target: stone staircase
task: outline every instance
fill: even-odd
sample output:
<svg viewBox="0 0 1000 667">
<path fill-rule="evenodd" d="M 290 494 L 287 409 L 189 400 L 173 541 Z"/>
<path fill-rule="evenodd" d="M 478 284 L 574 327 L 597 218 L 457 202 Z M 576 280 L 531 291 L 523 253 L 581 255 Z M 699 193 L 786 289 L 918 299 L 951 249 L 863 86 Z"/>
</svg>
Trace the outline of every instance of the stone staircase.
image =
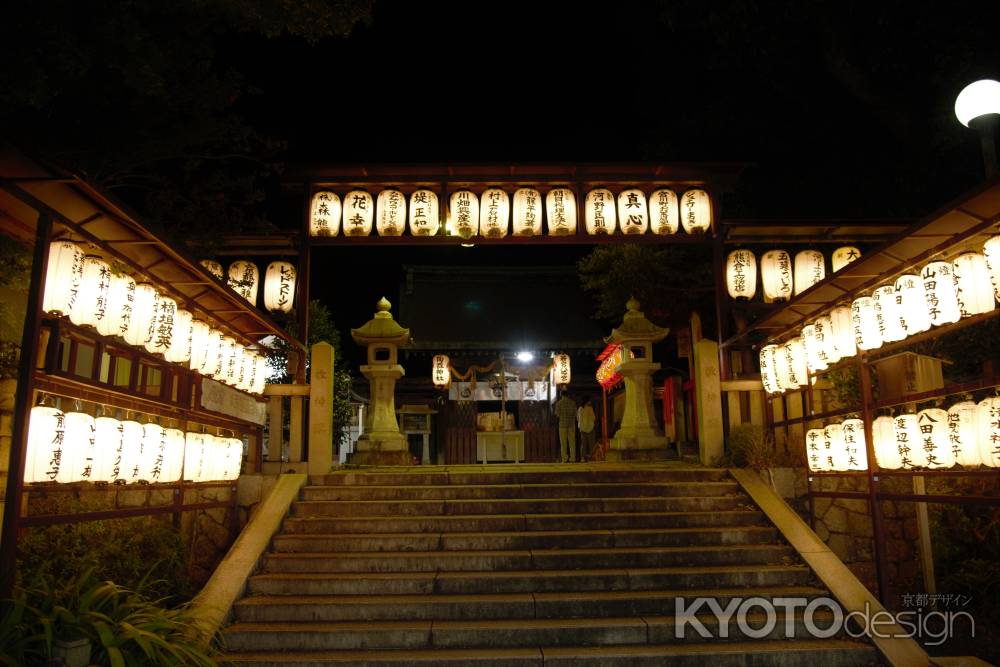
<svg viewBox="0 0 1000 667">
<path fill-rule="evenodd" d="M 676 464 L 642 467 L 595 465 L 536 467 L 456 467 L 405 472 L 342 472 L 312 478 L 266 557 L 261 572 L 248 581 L 248 595 L 234 606 L 235 622 L 225 630 L 229 662 L 234 665 L 618 665 L 871 665 L 880 662 L 872 646 L 845 638 L 813 639 L 807 635 L 801 609 L 787 620 L 780 610 L 774 632 L 760 639 L 754 631 L 768 619 L 760 612 L 738 622 L 735 614 L 721 629 L 706 605 L 697 614 L 712 638 L 705 638 L 689 623 L 677 638 L 674 619 L 676 598 L 712 597 L 724 608 L 732 598 L 814 597 L 828 595 L 724 469 L 685 468 Z M 785 620 L 794 628 L 795 638 L 787 638 Z M 828 627 L 820 612 L 816 623 Z"/>
</svg>

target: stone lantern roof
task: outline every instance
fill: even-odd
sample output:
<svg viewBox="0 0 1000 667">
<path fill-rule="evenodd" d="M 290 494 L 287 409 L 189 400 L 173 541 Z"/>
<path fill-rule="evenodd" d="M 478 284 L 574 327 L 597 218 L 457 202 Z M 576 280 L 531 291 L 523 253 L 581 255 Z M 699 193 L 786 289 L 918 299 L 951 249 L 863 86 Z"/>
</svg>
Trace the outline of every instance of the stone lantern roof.
<svg viewBox="0 0 1000 667">
<path fill-rule="evenodd" d="M 361 345 L 382 344 L 393 344 L 403 348 L 411 343 L 410 330 L 399 325 L 393 318 L 390 312 L 391 303 L 383 296 L 377 304 L 377 311 L 372 319 L 359 328 L 351 330 L 352 337 L 356 343 Z"/>
<path fill-rule="evenodd" d="M 603 340 L 608 343 L 617 343 L 642 341 L 655 342 L 660 341 L 668 335 L 670 329 L 660 327 L 649 321 L 639 309 L 640 303 L 633 297 L 628 300 L 626 305 L 627 311 L 620 326 L 614 329 L 610 335 Z"/>
</svg>

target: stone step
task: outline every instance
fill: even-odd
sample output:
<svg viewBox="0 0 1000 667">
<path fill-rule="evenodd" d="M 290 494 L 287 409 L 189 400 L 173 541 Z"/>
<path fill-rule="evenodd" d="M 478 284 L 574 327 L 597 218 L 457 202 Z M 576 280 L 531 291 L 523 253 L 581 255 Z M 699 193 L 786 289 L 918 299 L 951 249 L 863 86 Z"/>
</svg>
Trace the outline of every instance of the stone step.
<svg viewBox="0 0 1000 667">
<path fill-rule="evenodd" d="M 813 599 L 827 594 L 825 590 L 806 586 L 783 586 L 740 589 L 696 589 L 685 591 L 606 591 L 538 593 L 524 594 L 339 596 L 308 595 L 275 596 L 265 595 L 244 598 L 233 606 L 235 618 L 242 623 L 287 623 L 306 622 L 452 620 L 595 618 L 672 615 L 678 603 L 690 605 L 696 597 L 713 597 L 724 609 L 732 598 L 762 597 L 768 599 L 787 597 Z"/>
<path fill-rule="evenodd" d="M 793 561 L 795 554 L 791 547 L 776 544 L 687 547 L 644 547 L 601 549 L 555 549 L 533 550 L 374 552 L 268 553 L 264 569 L 268 572 L 392 572 L 465 571 L 592 569 L 611 566 L 622 568 L 638 567 L 642 568 L 700 564 L 776 564 Z"/>
<path fill-rule="evenodd" d="M 526 549 L 599 548 L 737 544 L 761 544 L 777 540 L 777 532 L 773 527 L 728 527 L 613 530 L 441 533 L 306 534 L 280 535 L 273 539 L 274 552 L 297 552 L 458 551 Z"/>
<path fill-rule="evenodd" d="M 519 499 L 376 501 L 295 501 L 292 508 L 294 516 L 378 516 L 413 515 L 428 516 L 478 514 L 542 514 L 565 513 L 651 512 L 725 511 L 751 505 L 747 497 L 735 494 L 730 496 L 621 498 Z"/>
<path fill-rule="evenodd" d="M 285 595 L 361 595 L 519 593 L 545 592 L 635 590 L 749 587 L 805 585 L 812 581 L 812 574 L 804 565 L 701 566 L 685 567 L 576 570 L 539 570 L 496 572 L 344 573 L 272 573 L 253 576 L 248 581 L 251 594 Z"/>
<path fill-rule="evenodd" d="M 683 467 L 669 466 L 660 468 L 652 466 L 640 469 L 625 467 L 616 469 L 607 464 L 593 467 L 583 466 L 555 470 L 551 468 L 533 469 L 505 466 L 502 471 L 475 466 L 465 470 L 392 472 L 339 472 L 322 475 L 311 475 L 309 484 L 321 486 L 380 486 L 518 484 L 582 484 L 612 482 L 659 482 L 730 481 L 731 477 L 726 469 L 718 468 Z"/>
<path fill-rule="evenodd" d="M 307 501 L 324 500 L 436 500 L 564 498 L 608 497 L 655 497 L 684 496 L 688 497 L 733 495 L 738 492 L 739 486 L 733 481 L 684 481 L 667 483 L 651 482 L 625 483 L 559 484 L 456 485 L 362 486 L 307 486 L 302 489 L 302 499 Z"/>
<path fill-rule="evenodd" d="M 725 526 L 767 525 L 762 513 L 756 510 L 738 509 L 717 511 L 653 512 L 583 514 L 523 514 L 422 516 L 416 515 L 355 518 L 349 517 L 290 517 L 284 522 L 283 534 L 350 533 L 420 533 L 429 532 L 442 533 L 483 531 L 572 530 L 582 526 L 595 530 L 609 530 L 633 528 L 669 528 Z"/>
<path fill-rule="evenodd" d="M 811 625 L 806 624 L 802 613 L 790 615 L 780 610 L 770 622 L 765 613 L 751 613 L 741 616 L 734 615 L 722 624 L 715 615 L 697 615 L 694 621 L 680 620 L 673 616 L 612 618 L 397 621 L 323 623 L 238 623 L 224 630 L 227 649 L 234 651 L 406 649 L 448 648 L 513 648 L 529 646 L 599 646 L 638 644 L 665 644 L 698 642 L 710 638 L 722 641 L 811 639 L 810 626 L 824 630 L 832 626 L 834 616 L 829 612 L 817 612 L 810 617 Z"/>
</svg>

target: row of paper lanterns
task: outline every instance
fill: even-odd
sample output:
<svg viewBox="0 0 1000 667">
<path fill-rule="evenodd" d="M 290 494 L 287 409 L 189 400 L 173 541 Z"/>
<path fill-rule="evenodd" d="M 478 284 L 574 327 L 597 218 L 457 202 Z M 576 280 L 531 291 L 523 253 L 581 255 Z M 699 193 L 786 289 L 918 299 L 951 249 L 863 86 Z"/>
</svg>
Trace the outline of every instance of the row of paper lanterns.
<svg viewBox="0 0 1000 667">
<path fill-rule="evenodd" d="M 767 345 L 761 349 L 759 356 L 762 382 L 767 393 L 778 393 L 806 386 L 810 372 L 824 371 L 829 365 L 862 351 L 878 349 L 885 343 L 896 342 L 938 326 L 954 323 L 963 318 L 992 311 L 1000 297 L 1000 236 L 995 236 L 984 243 L 984 254 L 969 252 L 958 255 L 952 262 L 934 261 L 925 265 L 919 274 L 904 274 L 891 283 L 878 288 L 871 295 L 857 298 L 848 306 L 840 306 L 803 327 L 799 335 L 784 343 Z"/>
<path fill-rule="evenodd" d="M 293 264 L 286 261 L 275 261 L 268 264 L 264 279 L 264 306 L 267 311 L 287 313 L 294 307 L 294 302 L 297 274 Z M 222 264 L 213 260 L 202 260 L 201 265 L 220 280 L 225 280 L 231 288 L 252 305 L 256 305 L 260 286 L 260 274 L 256 264 L 248 260 L 238 260 L 231 263 L 224 275 Z"/>
<path fill-rule="evenodd" d="M 878 467 L 885 470 L 924 468 L 933 469 L 950 468 L 956 465 L 967 467 L 985 466 L 995 468 L 1000 467 L 1000 397 L 991 397 L 978 402 L 962 401 L 945 410 L 941 408 L 928 408 L 917 413 L 877 417 L 872 424 L 873 449 Z M 809 469 L 814 472 L 845 471 L 863 471 L 868 469 L 863 421 L 859 419 L 849 419 L 842 422 L 808 430 L 806 434 L 806 450 Z"/>
<path fill-rule="evenodd" d="M 95 417 L 83 412 L 63 412 L 55 407 L 40 405 L 31 409 L 24 479 L 25 483 L 46 482 L 69 483 L 87 481 L 93 482 L 156 483 L 175 482 L 182 479 L 198 482 L 236 479 L 240 473 L 243 459 L 243 441 L 237 438 L 221 437 L 207 433 L 185 432 L 151 422 L 144 424 L 131 420 L 122 421 L 109 416 Z"/>
<path fill-rule="evenodd" d="M 232 337 L 194 317 L 190 311 L 179 308 L 177 302 L 148 283 L 138 283 L 128 275 L 112 273 L 109 264 L 99 257 L 86 254 L 81 246 L 68 241 L 54 241 L 50 248 L 43 304 L 45 313 L 67 316 L 76 325 L 93 327 L 100 335 L 121 337 L 128 344 L 162 356 L 168 362 L 187 365 L 190 369 L 246 392 L 261 394 L 266 383 L 267 365 L 265 356 L 247 349 Z"/>
<path fill-rule="evenodd" d="M 776 249 L 765 252 L 760 261 L 760 274 L 765 303 L 786 301 L 825 279 L 825 258 L 822 252 L 814 250 L 804 250 L 797 253 L 793 259 L 786 250 Z M 728 254 L 726 266 L 726 277 L 727 291 L 732 299 L 753 299 L 757 291 L 758 266 L 755 254 L 747 249 L 737 249 Z M 834 274 L 861 256 L 861 251 L 852 245 L 836 248 L 831 257 L 831 266 Z"/>
<path fill-rule="evenodd" d="M 577 203 L 573 189 L 556 187 L 544 194 L 533 188 L 519 188 L 511 195 L 501 188 L 488 188 L 479 194 L 467 189 L 457 190 L 450 195 L 446 227 L 447 234 L 468 238 L 478 235 L 489 238 L 501 238 L 511 233 L 516 236 L 543 235 L 543 210 L 549 236 L 577 234 Z M 337 236 L 343 230 L 344 236 L 369 236 L 374 226 L 380 236 L 401 236 L 408 227 L 412 236 L 432 236 L 438 234 L 440 223 L 439 198 L 432 189 L 418 189 L 410 195 L 408 206 L 406 196 L 396 188 L 380 191 L 376 201 L 366 190 L 351 190 L 342 199 L 337 193 L 326 190 L 313 193 L 310 212 L 310 235 L 315 236 Z M 675 234 L 680 230 L 690 234 L 707 232 L 712 227 L 712 209 L 709 195 L 703 189 L 689 189 L 678 196 L 672 189 L 656 189 L 647 196 L 640 188 L 626 188 L 616 195 L 608 188 L 596 188 L 587 193 L 584 203 L 584 221 L 587 234 L 643 234 L 649 231 L 661 235 Z"/>
<path fill-rule="evenodd" d="M 431 379 L 434 386 L 438 388 L 445 388 L 449 386 L 452 378 L 449 356 L 444 354 L 436 354 L 432 359 Z M 571 364 L 570 355 L 563 353 L 553 354 L 551 370 L 554 384 L 564 386 L 568 385 L 571 380 Z"/>
</svg>

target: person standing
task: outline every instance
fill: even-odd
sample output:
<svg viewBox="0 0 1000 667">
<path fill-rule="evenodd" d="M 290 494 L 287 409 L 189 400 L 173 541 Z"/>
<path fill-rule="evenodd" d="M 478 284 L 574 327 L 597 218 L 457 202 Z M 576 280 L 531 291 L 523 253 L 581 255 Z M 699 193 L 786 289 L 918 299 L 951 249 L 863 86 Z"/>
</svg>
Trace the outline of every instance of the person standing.
<svg viewBox="0 0 1000 667">
<path fill-rule="evenodd" d="M 576 461 L 575 431 L 576 427 L 576 404 L 567 394 L 564 389 L 560 393 L 560 399 L 554 404 L 554 412 L 558 420 L 558 424 L 561 459 L 563 463 Z"/>
<path fill-rule="evenodd" d="M 582 404 L 577 412 L 577 425 L 580 432 L 580 444 L 581 460 L 592 455 L 595 444 L 595 431 L 596 417 L 595 412 L 591 404 L 591 398 L 588 396 L 583 399 Z"/>
</svg>

